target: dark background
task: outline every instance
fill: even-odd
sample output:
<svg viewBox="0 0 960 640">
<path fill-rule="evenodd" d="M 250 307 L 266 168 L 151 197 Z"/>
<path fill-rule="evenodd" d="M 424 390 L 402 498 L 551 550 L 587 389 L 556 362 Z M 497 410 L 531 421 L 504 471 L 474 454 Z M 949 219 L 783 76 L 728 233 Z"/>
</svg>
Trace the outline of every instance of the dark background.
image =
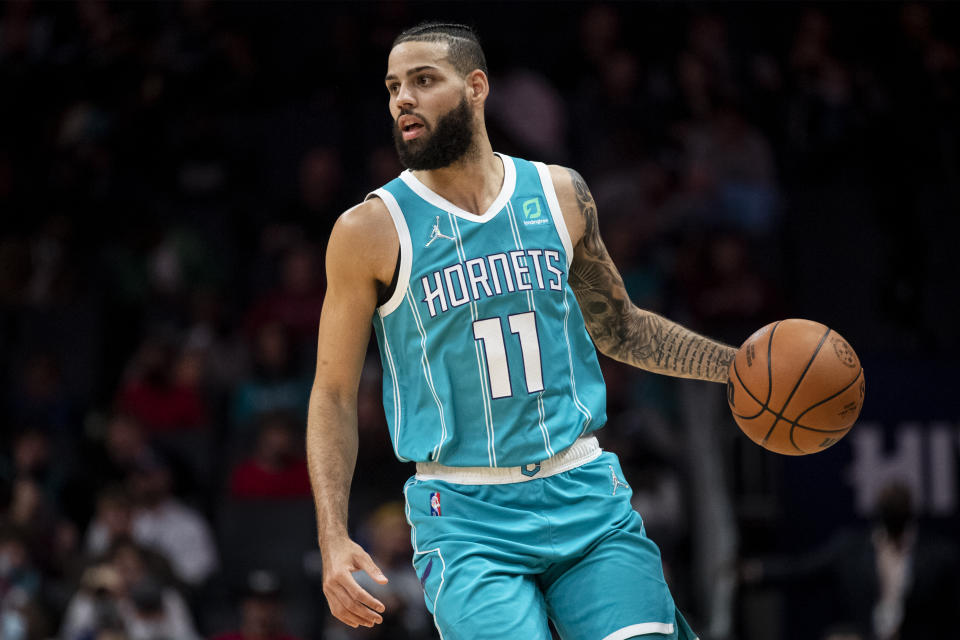
<svg viewBox="0 0 960 640">
<path fill-rule="evenodd" d="M 344 637 L 326 623 L 303 477 L 302 438 L 316 349 L 315 322 L 323 299 L 323 246 L 337 215 L 401 171 L 392 147 L 383 76 L 391 40 L 401 29 L 428 18 L 474 24 L 486 49 L 492 86 L 486 119 L 495 150 L 577 168 L 598 201 L 602 233 L 636 303 L 736 346 L 767 322 L 788 317 L 813 318 L 842 333 L 860 354 L 868 382 L 863 416 L 851 435 L 823 454 L 795 460 L 764 452 L 743 437 L 715 397 L 713 405 L 726 498 L 736 528 L 738 560 L 799 558 L 849 527 L 867 528 L 878 489 L 896 479 L 910 486 L 922 529 L 957 540 L 959 487 L 957 243 L 960 218 L 960 5 L 948 3 L 524 3 L 98 2 L 31 2 L 0 2 L 0 401 L 3 540 L 19 540 L 28 550 L 19 579 L 0 579 L 3 619 L 28 621 L 30 637 L 55 636 L 88 568 L 103 562 L 84 545 L 102 490 L 125 486 L 136 512 L 145 499 L 135 479 L 158 466 L 170 471 L 175 497 L 210 525 L 220 563 L 196 584 L 179 584 L 199 633 L 208 637 L 236 624 L 248 570 L 269 567 L 283 584 L 288 626 L 302 637 Z M 622 457 L 652 538 L 661 545 L 676 599 L 706 640 L 716 615 L 688 552 L 707 532 L 699 529 L 681 407 L 682 384 L 605 361 L 610 420 L 600 439 Z M 728 610 L 733 622 L 715 637 L 817 639 L 843 617 L 829 583 L 788 579 L 741 583 Z M 379 359 L 373 347 L 361 384 L 361 450 L 350 524 L 360 542 L 374 544 L 368 517 L 401 499 L 402 482 L 412 471 L 393 460 L 379 403 Z M 292 437 L 271 449 L 256 436 L 272 421 Z M 112 438 L 124 423 L 142 447 L 128 457 Z M 290 527 L 245 527 L 277 510 L 289 516 Z M 399 623 L 380 637 L 424 637 L 416 623 Z M 240 481 L 256 467 L 272 479 L 260 493 Z M 252 542 L 286 559 L 244 552 Z"/>
</svg>

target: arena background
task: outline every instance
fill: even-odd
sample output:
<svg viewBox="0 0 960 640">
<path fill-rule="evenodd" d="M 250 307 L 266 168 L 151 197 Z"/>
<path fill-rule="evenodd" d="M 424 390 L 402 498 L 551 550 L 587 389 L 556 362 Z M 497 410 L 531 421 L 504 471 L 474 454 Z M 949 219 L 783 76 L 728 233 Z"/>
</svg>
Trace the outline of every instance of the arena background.
<svg viewBox="0 0 960 640">
<path fill-rule="evenodd" d="M 323 284 L 324 241 L 337 215 L 398 172 L 382 80 L 390 42 L 399 30 L 425 19 L 461 20 L 478 28 L 492 73 L 486 121 L 496 150 L 576 167 L 598 200 L 602 232 L 635 302 L 737 346 L 762 324 L 789 316 L 816 319 L 841 332 L 860 353 L 868 381 L 862 419 L 847 438 L 823 454 L 796 459 L 767 454 L 739 434 L 724 405 L 722 387 L 658 377 L 604 360 L 610 419 L 600 441 L 621 455 L 651 537 L 660 544 L 674 595 L 705 640 L 872 638 L 842 631 L 860 621 L 852 603 L 871 597 L 871 575 L 858 587 L 837 577 L 851 555 L 843 540 L 867 540 L 876 497 L 893 481 L 910 488 L 924 544 L 932 545 L 946 567 L 956 567 L 960 438 L 957 241 L 960 222 L 960 5 L 945 3 L 486 3 L 130 2 L 9 0 L 0 5 L 0 485 L 0 637 L 131 638 L 188 620 L 202 638 L 278 616 L 297 638 L 429 638 L 400 506 L 402 482 L 412 471 L 392 459 L 380 403 L 380 359 L 372 346 L 360 389 L 361 449 L 351 505 L 351 531 L 392 573 L 393 616 L 376 632 L 353 632 L 327 621 L 302 445 Z M 943 639 L 956 633 L 959 574 L 954 570 L 926 611 Z M 170 637 L 193 638 L 190 625 L 177 627 Z"/>
</svg>

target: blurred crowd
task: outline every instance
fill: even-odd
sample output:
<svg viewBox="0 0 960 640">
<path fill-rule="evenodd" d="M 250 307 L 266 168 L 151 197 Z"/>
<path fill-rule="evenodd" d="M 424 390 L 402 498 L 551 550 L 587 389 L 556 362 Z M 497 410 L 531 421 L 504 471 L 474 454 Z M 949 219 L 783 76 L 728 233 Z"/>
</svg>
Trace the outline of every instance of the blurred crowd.
<svg viewBox="0 0 960 640">
<path fill-rule="evenodd" d="M 603 235 L 635 302 L 737 346 L 756 328 L 786 315 L 819 318 L 855 337 L 859 350 L 943 357 L 957 356 L 954 262 L 960 203 L 960 10 L 948 4 L 553 4 L 444 5 L 408 3 L 5 1 L 0 6 L 0 638 L 11 640 L 56 637 L 64 640 L 434 638 L 410 560 L 411 548 L 399 490 L 410 469 L 393 460 L 382 413 L 379 359 L 373 347 L 361 380 L 359 415 L 362 441 L 351 509 L 351 530 L 392 580 L 380 596 L 391 612 L 381 629 L 356 632 L 326 620 L 303 440 L 324 287 L 323 247 L 336 215 L 399 173 L 381 79 L 390 42 L 398 31 L 425 18 L 453 18 L 477 26 L 490 63 L 492 88 L 487 118 L 495 150 L 575 167 L 586 177 L 598 202 Z M 674 592 L 704 627 L 713 607 L 699 593 L 688 557 L 692 541 L 690 481 L 684 469 L 679 395 L 672 382 L 604 361 L 611 417 L 602 442 L 621 455 L 650 535 L 660 543 Z M 752 464 L 728 437 L 715 454 Z M 713 637 L 735 637 L 735 621 Z M 854 627 L 844 638 L 876 637 Z"/>
</svg>

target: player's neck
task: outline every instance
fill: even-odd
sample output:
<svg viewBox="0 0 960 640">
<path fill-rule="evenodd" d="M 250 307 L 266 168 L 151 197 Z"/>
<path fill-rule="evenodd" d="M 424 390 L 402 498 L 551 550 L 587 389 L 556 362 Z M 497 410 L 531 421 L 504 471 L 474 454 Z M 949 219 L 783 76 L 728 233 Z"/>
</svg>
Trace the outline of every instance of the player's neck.
<svg viewBox="0 0 960 640">
<path fill-rule="evenodd" d="M 493 152 L 489 140 L 484 136 L 479 136 L 475 145 L 461 160 L 441 169 L 414 172 L 417 179 L 433 191 L 463 210 L 480 215 L 486 212 L 501 191 L 505 172 L 502 161 Z"/>
</svg>

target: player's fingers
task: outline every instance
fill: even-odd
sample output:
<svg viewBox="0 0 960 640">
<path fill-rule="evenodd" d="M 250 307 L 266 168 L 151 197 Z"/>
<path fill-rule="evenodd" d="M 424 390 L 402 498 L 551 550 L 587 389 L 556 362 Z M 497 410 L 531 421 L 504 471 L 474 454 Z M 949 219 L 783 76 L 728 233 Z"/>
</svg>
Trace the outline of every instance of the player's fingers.
<svg viewBox="0 0 960 640">
<path fill-rule="evenodd" d="M 344 589 L 340 589 L 327 598 L 330 605 L 331 611 L 336 618 L 349 625 L 355 628 L 359 626 L 371 627 L 379 621 L 372 617 L 375 613 L 352 600 Z"/>
<path fill-rule="evenodd" d="M 347 573 L 342 577 L 336 579 L 332 578 L 324 581 L 323 590 L 332 614 L 339 620 L 353 627 L 362 626 L 372 627 L 376 623 L 381 621 L 374 617 L 378 614 L 358 603 L 350 595 L 342 581 L 347 580 L 353 581 L 351 574 Z"/>
<path fill-rule="evenodd" d="M 381 612 L 384 606 L 353 581 L 351 576 L 350 583 L 340 583 L 336 595 L 341 606 L 359 619 L 364 626 L 371 626 L 382 622 L 382 617 L 374 608 L 374 604 L 379 604 Z"/>
<path fill-rule="evenodd" d="M 360 620 L 346 609 L 341 602 L 341 597 L 332 592 L 325 587 L 324 590 L 325 594 L 331 614 L 337 619 L 346 624 L 352 627 L 358 626 Z"/>
<path fill-rule="evenodd" d="M 368 574 L 372 579 L 381 584 L 385 584 L 389 581 L 387 578 L 367 553 L 361 551 L 356 556 L 355 560 L 360 568 Z"/>
<path fill-rule="evenodd" d="M 369 627 L 370 625 L 348 611 L 344 609 L 341 609 L 340 613 L 334 615 L 337 619 L 353 628 L 364 627 Z"/>
<path fill-rule="evenodd" d="M 355 582 L 351 584 L 344 585 L 351 601 L 366 609 L 376 616 L 376 623 L 383 621 L 379 614 L 385 610 L 385 606 L 382 602 L 375 598 Z"/>
</svg>

